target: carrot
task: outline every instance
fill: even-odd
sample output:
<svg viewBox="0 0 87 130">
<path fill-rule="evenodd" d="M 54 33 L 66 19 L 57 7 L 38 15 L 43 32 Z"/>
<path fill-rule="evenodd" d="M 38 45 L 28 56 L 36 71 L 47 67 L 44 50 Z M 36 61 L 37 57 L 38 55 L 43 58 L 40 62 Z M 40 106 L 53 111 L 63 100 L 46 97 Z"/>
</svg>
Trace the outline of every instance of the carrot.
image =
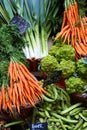
<svg viewBox="0 0 87 130">
<path fill-rule="evenodd" d="M 63 20 L 61 28 L 61 31 L 63 29 L 66 23 L 67 18 L 66 13 L 66 9 L 64 12 Z"/>
<path fill-rule="evenodd" d="M 73 28 L 71 38 L 71 43 L 74 48 L 75 45 L 75 28 Z"/>
<path fill-rule="evenodd" d="M 12 89 L 14 88 L 9 87 L 7 88 L 8 96 L 9 100 L 12 102 L 13 102 L 12 95 Z"/>
<path fill-rule="evenodd" d="M 55 40 L 56 40 L 61 37 L 64 32 L 69 28 L 69 25 L 67 25 L 60 31 L 62 32 L 60 32 L 56 35 Z"/>
<path fill-rule="evenodd" d="M 19 100 L 16 101 L 16 107 L 19 114 L 20 112 L 20 107 Z"/>
<path fill-rule="evenodd" d="M 78 9 L 78 5 L 76 1 L 74 1 L 75 12 L 77 20 L 76 18 L 76 21 L 80 20 L 79 19 L 79 14 Z"/>
<path fill-rule="evenodd" d="M 68 9 L 67 10 L 67 15 L 66 13 L 67 17 L 67 23 L 68 21 L 67 25 L 69 25 L 71 29 L 72 27 L 72 23 L 71 19 L 72 21 L 71 14 L 71 8 L 70 8 Z"/>
<path fill-rule="evenodd" d="M 73 26 L 77 21 L 77 10 L 75 8 L 75 4 L 73 2 L 72 6 L 73 10 L 73 17 L 74 21 L 73 22 Z"/>
<path fill-rule="evenodd" d="M 32 74 L 29 73 L 31 72 L 26 73 L 26 72 L 22 66 L 20 65 L 19 64 L 19 68 L 21 72 L 26 78 L 26 79 L 31 80 L 33 81 L 31 82 L 36 82 L 36 79 L 33 78 Z"/>
<path fill-rule="evenodd" d="M 2 93 L 0 91 L 0 111 L 2 108 L 2 102 L 3 104 L 2 97 Z"/>
<path fill-rule="evenodd" d="M 13 67 L 13 62 L 11 60 L 9 66 L 8 71 L 8 75 L 10 78 L 10 87 L 12 87 L 12 81 L 13 83 L 12 79 L 12 75 Z"/>
<path fill-rule="evenodd" d="M 16 86 L 14 86 L 16 91 L 17 99 L 19 99 L 21 105 L 22 103 L 23 105 L 22 101 L 23 103 L 22 98 L 22 93 L 20 83 L 19 82 L 14 85 Z"/>
<path fill-rule="evenodd" d="M 77 37 L 79 43 L 81 43 L 80 32 L 79 27 L 76 27 Z"/>
<path fill-rule="evenodd" d="M 14 77 L 13 78 L 14 82 L 17 82 L 18 81 L 18 77 L 17 72 L 16 63 L 13 63 L 13 73 Z"/>
<path fill-rule="evenodd" d="M 35 103 L 38 99 L 35 94 L 34 90 L 31 88 L 33 87 L 29 87 L 30 93 L 32 98 Z"/>
<path fill-rule="evenodd" d="M 81 46 L 77 43 L 75 43 L 75 48 L 77 53 L 81 56 L 85 56 L 85 52 L 82 50 Z"/>
<path fill-rule="evenodd" d="M 29 95 L 28 95 L 26 91 L 25 90 L 25 95 L 27 98 L 31 106 L 35 106 L 34 102 L 32 100 Z"/>
<path fill-rule="evenodd" d="M 16 106 L 16 102 L 17 102 L 15 90 L 13 87 L 12 92 L 12 96 L 13 102 L 12 102 L 14 106 Z"/>
<path fill-rule="evenodd" d="M 82 43 L 79 44 L 82 50 L 83 50 L 86 56 L 87 53 L 87 46 L 86 46 Z"/>
<path fill-rule="evenodd" d="M 83 32 L 81 28 L 80 29 L 80 36 L 82 41 L 86 46 L 86 40 Z"/>
<path fill-rule="evenodd" d="M 12 104 L 9 99 L 6 103 L 7 105 L 8 110 L 9 109 L 12 114 L 13 114 L 12 105 Z"/>
<path fill-rule="evenodd" d="M 68 38 L 68 36 L 70 33 L 71 29 L 68 29 L 64 39 L 63 42 L 64 44 Z"/>
<path fill-rule="evenodd" d="M 28 81 L 25 79 L 25 77 L 22 73 L 19 68 L 19 64 L 17 62 L 16 64 L 16 68 L 17 66 L 19 80 L 22 80 L 27 86 L 26 82 Z"/>
<path fill-rule="evenodd" d="M 6 108 L 6 93 L 4 85 L 2 85 L 1 90 L 2 96 L 2 100 L 3 104 L 2 105 L 2 109 L 5 110 Z"/>
<path fill-rule="evenodd" d="M 70 16 L 69 20 L 71 20 L 71 27 L 72 29 L 76 21 L 74 11 L 74 5 L 72 3 L 70 6 Z"/>
</svg>

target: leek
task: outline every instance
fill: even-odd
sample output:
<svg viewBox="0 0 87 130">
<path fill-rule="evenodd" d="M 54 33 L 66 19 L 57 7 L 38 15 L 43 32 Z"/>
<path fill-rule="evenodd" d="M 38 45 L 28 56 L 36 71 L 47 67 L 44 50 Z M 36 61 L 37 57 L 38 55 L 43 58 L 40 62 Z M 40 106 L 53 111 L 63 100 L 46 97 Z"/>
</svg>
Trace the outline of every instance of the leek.
<svg viewBox="0 0 87 130">
<path fill-rule="evenodd" d="M 1 0 L 1 5 L 3 5 L 3 8 L 5 11 L 10 20 L 11 20 L 13 15 L 17 12 L 20 15 L 28 22 L 29 22 L 30 26 L 27 30 L 23 36 L 26 41 L 27 41 L 24 47 L 22 48 L 25 56 L 26 56 L 27 59 L 32 59 L 32 58 L 36 59 L 40 59 L 45 56 L 48 55 L 48 39 L 51 33 L 52 29 L 52 20 L 56 17 L 58 12 L 58 8 L 56 4 L 59 1 L 55 0 Z M 9 11 L 8 9 L 9 7 Z M 9 12 L 10 10 L 10 14 Z"/>
</svg>

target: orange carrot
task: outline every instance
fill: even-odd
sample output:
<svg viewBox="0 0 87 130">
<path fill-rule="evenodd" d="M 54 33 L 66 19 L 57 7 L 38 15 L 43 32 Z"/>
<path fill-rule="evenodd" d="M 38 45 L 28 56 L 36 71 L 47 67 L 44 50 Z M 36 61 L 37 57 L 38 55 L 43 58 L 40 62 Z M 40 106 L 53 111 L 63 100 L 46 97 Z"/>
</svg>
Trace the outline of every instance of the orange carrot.
<svg viewBox="0 0 87 130">
<path fill-rule="evenodd" d="M 75 43 L 75 48 L 77 53 L 81 56 L 85 56 L 86 55 L 84 51 L 82 50 L 81 46 L 77 43 Z"/>
<path fill-rule="evenodd" d="M 2 109 L 5 110 L 6 108 L 6 93 L 4 85 L 2 85 L 1 90 L 2 96 L 2 100 L 3 104 L 2 105 Z"/>
<path fill-rule="evenodd" d="M 64 12 L 63 20 L 61 28 L 61 31 L 63 29 L 66 23 L 67 18 L 66 13 L 66 9 Z"/>
<path fill-rule="evenodd" d="M 2 93 L 0 91 L 0 111 L 2 108 L 2 103 L 3 105 L 2 97 Z"/>
<path fill-rule="evenodd" d="M 64 32 L 69 28 L 69 25 L 67 25 L 60 31 L 62 32 L 60 32 L 56 35 L 55 40 L 56 40 L 61 37 Z"/>
<path fill-rule="evenodd" d="M 64 44 L 68 38 L 68 36 L 70 33 L 71 29 L 68 29 L 68 30 L 63 41 Z"/>
<path fill-rule="evenodd" d="M 12 102 L 11 104 L 10 100 L 9 100 L 6 102 L 8 110 L 13 114 L 12 106 Z"/>
</svg>

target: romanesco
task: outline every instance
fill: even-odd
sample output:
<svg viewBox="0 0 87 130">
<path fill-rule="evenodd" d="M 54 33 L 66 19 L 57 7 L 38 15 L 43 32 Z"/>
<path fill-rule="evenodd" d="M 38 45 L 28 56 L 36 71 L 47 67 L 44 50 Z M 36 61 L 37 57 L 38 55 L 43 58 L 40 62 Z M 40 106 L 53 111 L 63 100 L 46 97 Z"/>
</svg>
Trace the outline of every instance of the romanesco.
<svg viewBox="0 0 87 130">
<path fill-rule="evenodd" d="M 65 78 L 66 90 L 69 94 L 71 93 L 80 92 L 81 93 L 84 89 L 84 85 L 86 85 L 86 82 L 82 79 L 78 77 L 71 76 L 70 78 L 66 79 Z"/>
<path fill-rule="evenodd" d="M 53 56 L 56 56 L 57 50 L 58 52 L 59 47 L 55 45 L 54 45 L 52 46 L 51 46 L 48 53 Z"/>
<path fill-rule="evenodd" d="M 62 60 L 59 65 L 58 67 L 60 71 L 61 69 L 62 71 L 62 75 L 64 78 L 68 78 L 69 77 L 74 73 L 75 73 L 76 65 L 75 67 L 75 62 L 70 60 L 66 60 L 62 59 Z"/>
<path fill-rule="evenodd" d="M 43 57 L 40 62 L 41 70 L 44 74 L 45 73 L 49 74 L 57 70 L 58 70 L 58 63 L 55 57 L 50 55 L 46 55 L 48 56 Z"/>
<path fill-rule="evenodd" d="M 76 68 L 77 72 L 77 73 L 80 77 L 84 78 L 87 78 L 87 65 L 83 63 L 82 59 L 79 59 L 76 63 L 77 70 Z"/>
<path fill-rule="evenodd" d="M 66 45 L 66 44 L 62 46 L 61 46 L 56 53 L 56 58 L 59 62 L 63 59 L 68 60 L 75 60 L 75 49 L 70 45 Z"/>
</svg>

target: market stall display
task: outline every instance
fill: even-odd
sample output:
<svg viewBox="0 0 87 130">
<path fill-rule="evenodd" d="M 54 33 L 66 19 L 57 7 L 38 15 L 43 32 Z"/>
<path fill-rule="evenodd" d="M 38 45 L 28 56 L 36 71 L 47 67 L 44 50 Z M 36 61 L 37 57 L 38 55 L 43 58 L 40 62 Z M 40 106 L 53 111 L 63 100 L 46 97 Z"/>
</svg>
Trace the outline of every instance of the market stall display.
<svg viewBox="0 0 87 130">
<path fill-rule="evenodd" d="M 60 31 L 56 32 L 56 37 L 55 32 L 56 27 L 55 22 L 56 20 L 60 21 L 57 16 L 58 15 L 61 4 L 58 4 L 59 1 L 55 0 L 54 1 L 44 0 L 31 0 L 33 1 L 26 0 L 22 1 L 10 0 L 9 1 L 1 0 L 0 9 L 0 53 L 1 57 L 0 64 L 0 114 L 1 126 L 3 130 L 16 129 L 15 126 L 21 126 L 17 129 L 30 130 L 35 129 L 40 130 L 42 127 L 46 130 L 83 130 L 87 130 L 87 66 L 87 17 L 84 15 L 80 16 L 81 10 L 79 12 L 79 1 L 71 0 L 65 0 L 63 10 L 64 15 L 61 23 L 61 27 Z M 50 45 L 48 45 L 49 37 L 52 36 Z"/>
</svg>

